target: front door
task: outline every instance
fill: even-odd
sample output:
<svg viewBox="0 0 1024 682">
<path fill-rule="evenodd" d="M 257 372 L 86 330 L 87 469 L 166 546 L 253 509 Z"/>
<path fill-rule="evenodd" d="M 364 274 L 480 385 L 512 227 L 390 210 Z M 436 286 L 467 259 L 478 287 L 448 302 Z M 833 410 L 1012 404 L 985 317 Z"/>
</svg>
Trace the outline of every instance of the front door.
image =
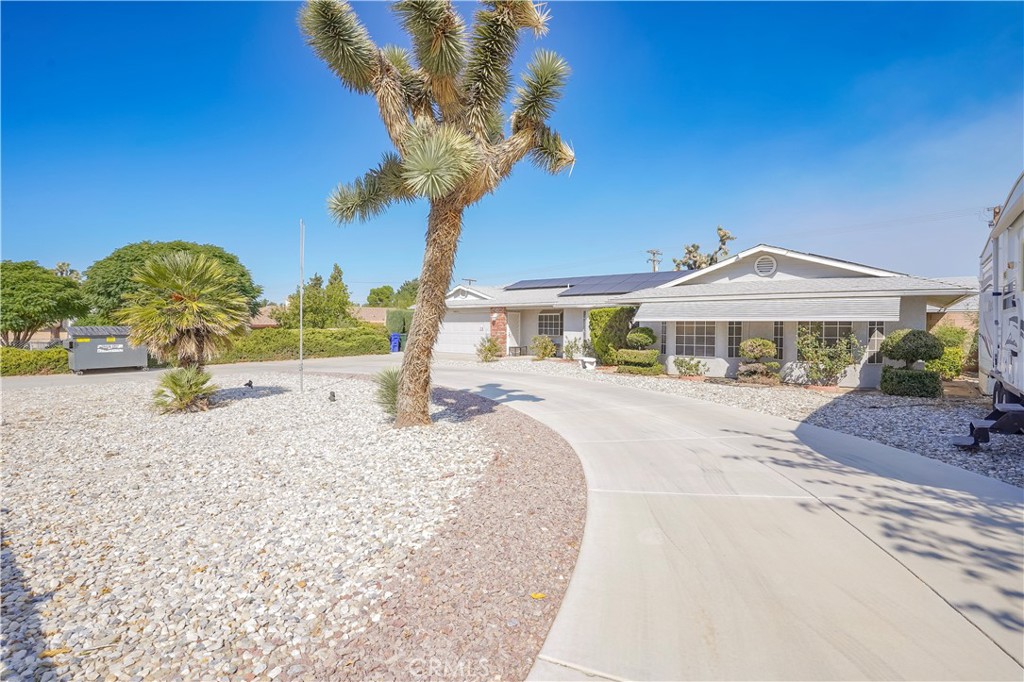
<svg viewBox="0 0 1024 682">
<path fill-rule="evenodd" d="M 509 311 L 506 316 L 507 324 L 507 348 L 523 345 L 520 343 L 521 327 L 521 313 Z"/>
</svg>

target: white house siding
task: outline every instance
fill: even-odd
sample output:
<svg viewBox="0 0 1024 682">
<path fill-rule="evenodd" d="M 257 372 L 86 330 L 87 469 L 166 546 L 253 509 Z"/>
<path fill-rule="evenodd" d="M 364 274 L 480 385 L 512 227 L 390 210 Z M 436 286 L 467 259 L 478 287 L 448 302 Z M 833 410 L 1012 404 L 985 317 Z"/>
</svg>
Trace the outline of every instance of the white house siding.
<svg viewBox="0 0 1024 682">
<path fill-rule="evenodd" d="M 586 315 L 584 309 L 565 309 L 563 317 L 564 333 L 564 343 L 574 339 L 578 340 L 582 342 L 585 336 L 585 327 Z"/>
<path fill-rule="evenodd" d="M 766 254 L 776 259 L 777 267 L 775 273 L 766 277 L 762 277 L 754 272 L 754 264 L 760 254 L 755 254 L 702 276 L 694 278 L 690 281 L 705 283 L 730 281 L 753 280 L 809 279 L 814 278 L 854 276 L 858 273 L 828 265 L 782 255 Z"/>
</svg>

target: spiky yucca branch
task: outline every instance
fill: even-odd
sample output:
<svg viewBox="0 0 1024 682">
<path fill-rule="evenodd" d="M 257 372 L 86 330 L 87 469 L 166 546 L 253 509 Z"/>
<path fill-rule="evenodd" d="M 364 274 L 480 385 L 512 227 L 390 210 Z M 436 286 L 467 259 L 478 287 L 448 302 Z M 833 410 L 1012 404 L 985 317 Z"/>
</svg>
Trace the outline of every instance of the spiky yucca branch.
<svg viewBox="0 0 1024 682">
<path fill-rule="evenodd" d="M 350 6 L 329 0 L 311 0 L 302 7 L 299 19 L 300 27 L 307 38 L 307 42 L 317 54 L 342 81 L 348 87 L 358 92 L 370 92 L 377 51 L 365 28 L 359 21 Z"/>
<path fill-rule="evenodd" d="M 501 107 L 511 88 L 511 63 L 518 45 L 518 30 L 530 28 L 539 35 L 546 31 L 547 14 L 543 12 L 530 0 L 498 0 L 485 4 L 489 7 L 477 11 L 469 58 L 464 75 L 464 90 L 468 99 L 464 115 L 469 126 L 481 139 L 493 141 L 501 136 Z"/>
<path fill-rule="evenodd" d="M 412 37 L 417 60 L 426 76 L 428 84 L 445 120 L 452 121 L 459 113 L 462 105 L 459 86 L 459 77 L 465 63 L 466 44 L 462 19 L 447 0 L 401 0 L 394 4 L 394 9 L 400 16 L 406 29 Z"/>
<path fill-rule="evenodd" d="M 412 201 L 415 197 L 406 187 L 402 176 L 403 170 L 401 159 L 396 154 L 386 154 L 380 165 L 348 185 L 339 185 L 328 199 L 328 208 L 333 217 L 340 222 L 351 222 L 357 219 L 364 221 L 379 214 L 395 201 Z"/>
</svg>

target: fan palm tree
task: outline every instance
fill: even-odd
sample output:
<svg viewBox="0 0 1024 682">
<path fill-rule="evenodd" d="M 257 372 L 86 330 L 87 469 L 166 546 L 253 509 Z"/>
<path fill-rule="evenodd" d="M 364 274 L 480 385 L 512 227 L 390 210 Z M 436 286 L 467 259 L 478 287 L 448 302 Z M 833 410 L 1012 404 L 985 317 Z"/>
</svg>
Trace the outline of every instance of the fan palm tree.
<svg viewBox="0 0 1024 682">
<path fill-rule="evenodd" d="M 429 424 L 430 367 L 432 352 L 442 321 L 465 209 L 496 189 L 525 156 L 552 174 L 572 167 L 575 151 L 547 124 L 569 74 L 568 64 L 552 51 L 537 51 L 512 99 L 512 112 L 506 129 L 502 107 L 512 90 L 511 62 L 517 49 L 520 30 L 531 30 L 538 35 L 545 33 L 548 13 L 529 0 L 490 0 L 477 11 L 471 35 L 449 0 L 401 0 L 392 6 L 411 39 L 412 49 L 376 46 L 348 3 L 340 0 L 309 0 L 300 11 L 300 25 L 309 45 L 350 90 L 375 96 L 382 121 L 394 147 L 375 168 L 353 182 L 339 186 L 328 199 L 329 212 L 341 223 L 369 219 L 394 203 L 426 198 L 429 204 L 425 250 L 411 331 L 402 367 L 396 426 Z"/>
<path fill-rule="evenodd" d="M 181 367 L 200 367 L 218 353 L 230 347 L 234 339 L 245 332 L 250 317 L 246 298 L 237 292 L 237 284 L 218 261 L 200 253 L 180 251 L 149 260 L 134 273 L 132 280 L 140 285 L 138 291 L 125 295 L 125 308 L 114 313 L 115 318 L 131 326 L 130 341 L 137 345 L 146 345 L 159 360 L 174 362 Z"/>
</svg>

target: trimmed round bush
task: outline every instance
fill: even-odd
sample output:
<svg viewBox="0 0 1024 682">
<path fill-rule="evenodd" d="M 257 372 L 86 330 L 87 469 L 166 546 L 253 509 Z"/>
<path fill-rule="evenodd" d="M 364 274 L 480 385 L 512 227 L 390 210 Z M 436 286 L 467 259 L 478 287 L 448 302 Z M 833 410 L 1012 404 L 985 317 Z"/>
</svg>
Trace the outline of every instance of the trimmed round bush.
<svg viewBox="0 0 1024 682">
<path fill-rule="evenodd" d="M 765 338 L 749 338 L 741 342 L 739 347 L 740 357 L 755 361 L 759 361 L 765 358 L 777 358 L 777 350 L 773 341 Z"/>
<path fill-rule="evenodd" d="M 638 327 L 629 331 L 626 338 L 626 342 L 629 347 L 635 349 L 642 349 L 652 345 L 658 340 L 655 333 L 650 327 Z"/>
<path fill-rule="evenodd" d="M 881 350 L 885 357 L 894 360 L 904 362 L 907 369 L 912 368 L 915 362 L 935 360 L 941 358 L 944 348 L 942 342 L 933 335 L 923 330 L 913 329 L 901 329 L 893 332 L 882 341 Z"/>
<path fill-rule="evenodd" d="M 879 390 L 888 395 L 931 398 L 940 398 L 944 395 L 940 375 L 936 372 L 925 370 L 916 370 L 884 366 Z"/>
</svg>

